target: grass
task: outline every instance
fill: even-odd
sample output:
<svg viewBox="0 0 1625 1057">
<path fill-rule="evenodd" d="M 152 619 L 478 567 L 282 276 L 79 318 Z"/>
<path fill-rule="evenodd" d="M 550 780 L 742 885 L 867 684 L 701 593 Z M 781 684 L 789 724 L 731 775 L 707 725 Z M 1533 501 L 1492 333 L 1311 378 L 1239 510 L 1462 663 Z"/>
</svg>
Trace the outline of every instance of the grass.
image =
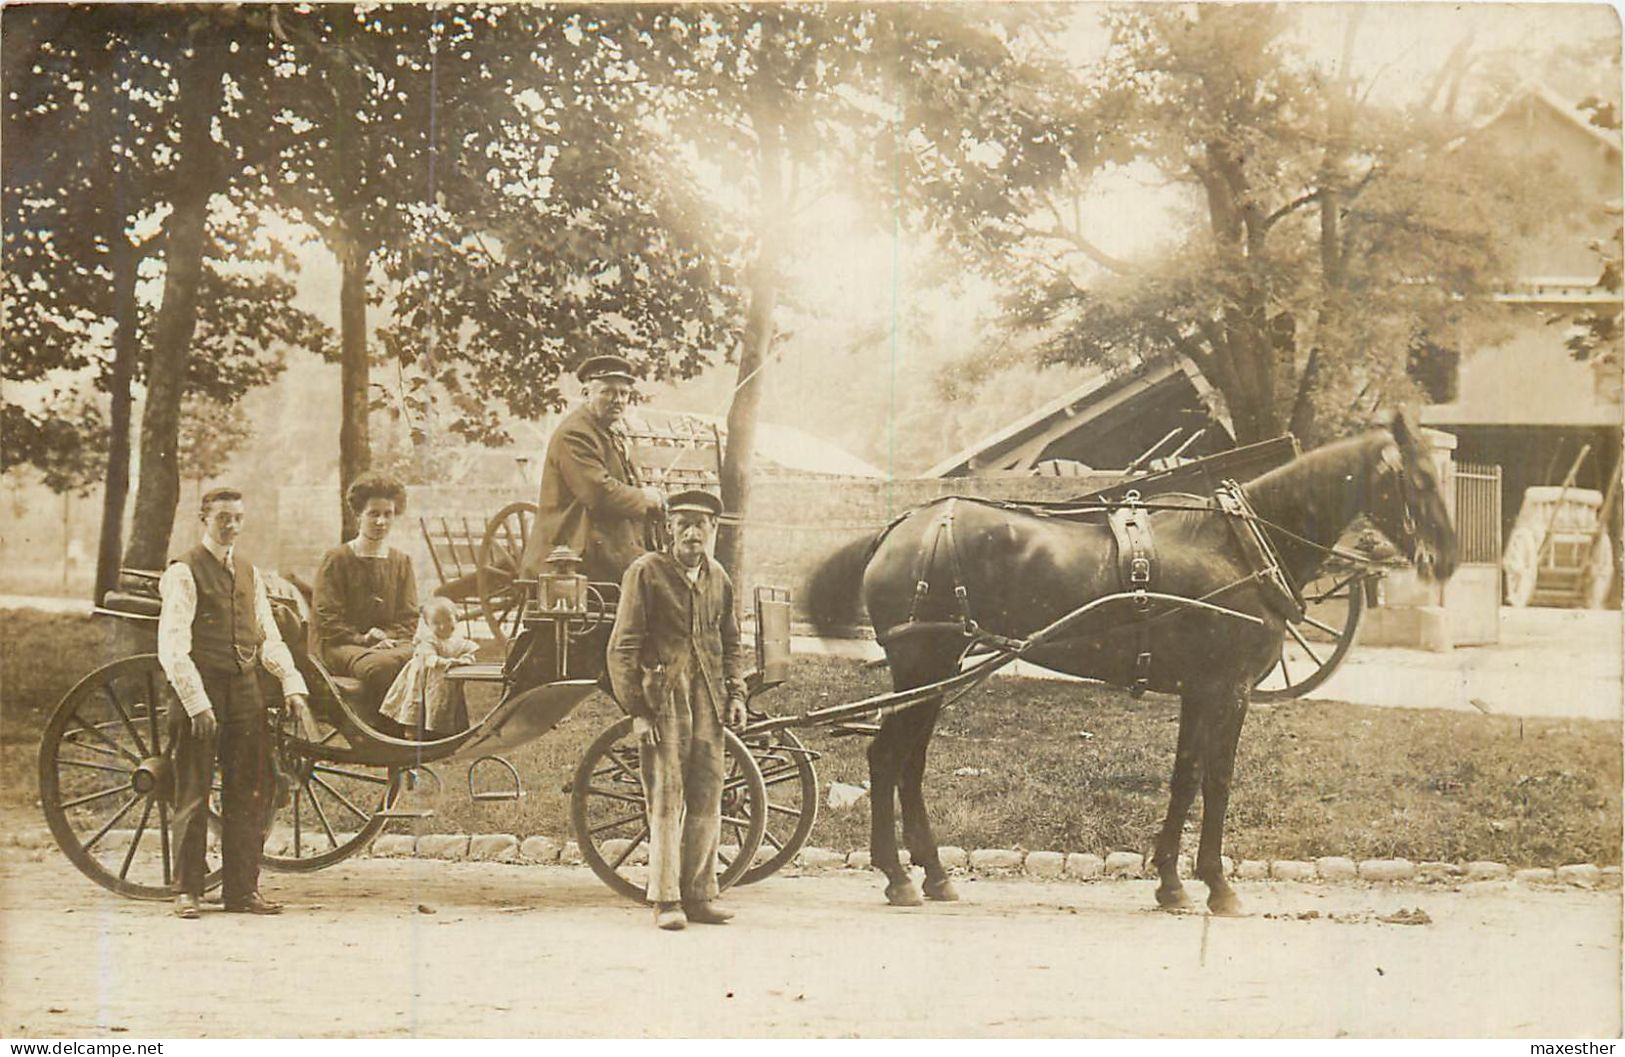
<svg viewBox="0 0 1625 1057">
<path fill-rule="evenodd" d="M 1334 702 L 1291 702 L 1250 713 L 1242 738 L 1225 851 L 1236 858 L 1305 859 L 1327 854 L 1461 861 L 1486 858 L 1520 866 L 1621 861 L 1621 725 L 1586 720 L 1541 720 L 1424 710 L 1379 709 Z M 1164 814 L 1177 720 L 1177 701 L 1152 697 L 1136 702 L 1113 690 L 1053 681 L 1001 677 L 946 710 L 932 744 L 925 786 L 937 837 L 943 845 L 1094 851 L 1147 849 Z M 32 781 L 35 739 L 51 704 L 115 645 L 86 618 L 5 613 L 9 633 L 0 662 L 1 803 L 35 811 Z M 595 696 L 555 732 L 509 754 L 528 787 L 524 800 L 494 804 L 469 802 L 463 766 L 442 765 L 443 792 L 423 795 L 435 810 L 429 831 L 567 835 L 568 798 L 562 791 L 587 743 L 616 715 L 613 704 Z M 771 709 L 782 714 L 850 700 L 888 688 L 886 673 L 832 658 L 799 658 L 792 684 L 771 694 Z M 804 740 L 824 754 L 818 765 L 821 784 L 864 782 L 866 741 L 808 731 Z M 867 800 L 847 812 L 823 811 L 810 843 L 841 849 L 868 847 Z M 1201 807 L 1198 800 L 1185 847 L 1193 852 Z"/>
</svg>

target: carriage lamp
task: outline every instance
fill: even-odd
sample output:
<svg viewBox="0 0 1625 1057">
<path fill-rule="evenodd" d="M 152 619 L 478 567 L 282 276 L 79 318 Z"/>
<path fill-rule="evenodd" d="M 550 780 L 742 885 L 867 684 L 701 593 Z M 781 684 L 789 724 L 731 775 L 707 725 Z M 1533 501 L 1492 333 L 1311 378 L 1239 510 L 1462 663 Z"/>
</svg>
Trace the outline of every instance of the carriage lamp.
<svg viewBox="0 0 1625 1057">
<path fill-rule="evenodd" d="M 543 612 L 578 614 L 587 611 L 588 579 L 578 571 L 582 560 L 570 547 L 561 545 L 551 550 L 544 562 L 546 568 L 538 577 L 538 597 Z"/>
</svg>

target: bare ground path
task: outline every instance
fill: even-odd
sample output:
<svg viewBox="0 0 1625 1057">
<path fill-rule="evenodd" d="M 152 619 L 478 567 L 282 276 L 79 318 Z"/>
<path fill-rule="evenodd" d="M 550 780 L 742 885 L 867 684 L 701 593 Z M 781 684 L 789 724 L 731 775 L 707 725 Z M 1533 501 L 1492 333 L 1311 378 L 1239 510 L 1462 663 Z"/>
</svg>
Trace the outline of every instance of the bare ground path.
<svg viewBox="0 0 1625 1057">
<path fill-rule="evenodd" d="M 162 904 L 129 902 L 97 889 L 53 853 L 7 849 L 0 868 L 0 1031 L 11 1037 L 363 1036 L 372 1037 L 667 1035 L 738 1036 L 1618 1036 L 1621 1026 L 1619 891 L 1538 890 L 1490 882 L 1455 890 L 1250 883 L 1239 885 L 1251 916 L 1233 920 L 1153 912 L 1150 881 L 1081 884 L 961 880 L 964 902 L 905 911 L 885 907 L 872 875 L 780 877 L 728 895 L 740 918 L 730 926 L 659 934 L 645 911 L 612 897 L 586 869 L 365 859 L 305 877 L 269 876 L 266 889 L 290 904 L 280 919 L 207 913 L 198 923 L 174 920 Z M 1403 908 L 1421 908 L 1432 923 L 1406 926 L 1377 920 Z"/>
</svg>

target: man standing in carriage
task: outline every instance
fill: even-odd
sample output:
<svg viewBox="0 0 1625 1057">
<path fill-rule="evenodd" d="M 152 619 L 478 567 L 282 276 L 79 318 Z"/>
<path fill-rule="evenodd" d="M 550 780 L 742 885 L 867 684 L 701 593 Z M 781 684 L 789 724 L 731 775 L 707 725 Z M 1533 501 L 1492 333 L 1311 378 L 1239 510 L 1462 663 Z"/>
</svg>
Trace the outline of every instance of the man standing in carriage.
<svg viewBox="0 0 1625 1057">
<path fill-rule="evenodd" d="M 608 665 L 618 700 L 633 718 L 640 749 L 640 768 L 647 804 L 650 839 L 647 898 L 655 905 L 656 926 L 666 930 L 683 929 L 687 923 L 723 924 L 733 916 L 713 903 L 718 893 L 716 870 L 724 769 L 724 724 L 738 729 L 746 721 L 743 662 L 733 583 L 709 553 L 722 507 L 719 498 L 699 489 L 674 494 L 668 502 L 669 550 L 644 554 L 627 569 L 609 646 Z"/>
<path fill-rule="evenodd" d="M 279 914 L 282 906 L 264 899 L 257 888 L 271 780 L 267 717 L 257 681 L 260 664 L 279 680 L 290 708 L 307 728 L 311 725 L 306 686 L 278 630 L 263 581 L 255 568 L 234 552 L 244 519 L 243 494 L 231 488 L 210 490 L 201 499 L 202 542 L 169 565 L 160 580 L 158 660 L 182 707 L 170 715 L 175 731 L 177 873 L 174 912 L 183 919 L 197 919 L 206 867 L 205 855 L 212 777 L 217 760 L 221 777 L 223 896 L 228 913 Z"/>
<path fill-rule="evenodd" d="M 550 438 L 543 463 L 536 529 L 528 544 L 523 563 L 526 574 L 534 577 L 553 548 L 566 545 L 582 559 L 582 571 L 590 580 L 618 583 L 631 563 L 647 549 L 647 519 L 662 509 L 664 498 L 659 488 L 640 484 L 619 425 L 634 391 L 635 379 L 629 362 L 620 356 L 602 355 L 585 360 L 576 373 L 584 388 L 584 402 L 564 417 Z"/>
</svg>

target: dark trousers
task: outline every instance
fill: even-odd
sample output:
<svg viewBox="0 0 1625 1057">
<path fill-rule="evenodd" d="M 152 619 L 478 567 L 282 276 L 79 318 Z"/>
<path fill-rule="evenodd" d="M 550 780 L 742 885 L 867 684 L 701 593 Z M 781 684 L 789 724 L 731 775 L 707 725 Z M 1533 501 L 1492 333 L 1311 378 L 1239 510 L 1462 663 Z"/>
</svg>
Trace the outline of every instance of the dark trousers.
<svg viewBox="0 0 1625 1057">
<path fill-rule="evenodd" d="M 329 669 L 333 674 L 348 676 L 363 683 L 363 701 L 359 702 L 361 718 L 370 725 L 376 723 L 384 698 L 397 676 L 413 656 L 413 646 L 409 643 L 387 648 L 349 645 L 330 646 L 326 652 Z"/>
<path fill-rule="evenodd" d="M 218 760 L 221 782 L 223 897 L 228 906 L 239 902 L 257 890 L 260 858 L 264 843 L 268 801 L 273 787 L 267 719 L 255 672 L 226 674 L 202 672 L 204 685 L 219 724 L 217 737 L 208 740 L 193 736 L 186 713 L 177 707 L 172 714 L 175 751 L 176 803 L 173 827 L 177 851 L 176 891 L 201 897 L 207 867 L 205 857 L 212 775 Z"/>
</svg>

